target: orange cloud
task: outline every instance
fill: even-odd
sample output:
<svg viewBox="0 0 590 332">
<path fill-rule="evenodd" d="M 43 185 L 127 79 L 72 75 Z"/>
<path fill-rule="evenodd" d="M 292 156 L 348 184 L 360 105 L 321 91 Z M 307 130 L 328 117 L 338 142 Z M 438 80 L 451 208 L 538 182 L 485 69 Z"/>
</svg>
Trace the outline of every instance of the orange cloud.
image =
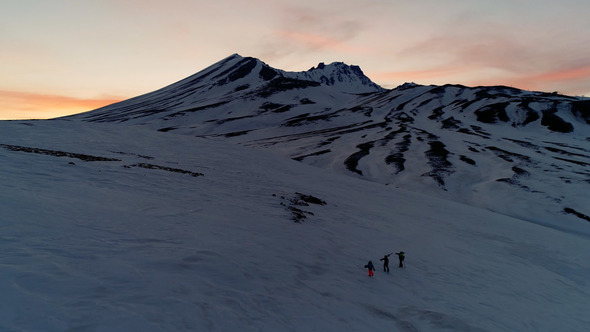
<svg viewBox="0 0 590 332">
<path fill-rule="evenodd" d="M 565 81 L 585 79 L 590 79 L 590 65 L 574 68 L 561 70 L 557 70 L 544 73 L 537 75 L 532 76 L 528 79 L 532 80 L 547 82 Z"/>
<path fill-rule="evenodd" d="M 590 85 L 590 65 L 585 65 L 580 67 L 554 70 L 528 75 L 513 76 L 504 78 L 496 78 L 492 80 L 479 80 L 475 82 L 479 85 L 486 85 L 501 84 L 508 85 L 523 89 L 531 90 L 554 91 L 559 91 L 563 93 L 574 95 L 587 95 L 588 88 Z"/>
<path fill-rule="evenodd" d="M 107 98 L 85 99 L 58 95 L 40 94 L 25 92 L 0 90 L 0 120 L 27 119 L 45 119 L 69 115 L 84 112 L 114 103 L 122 100 L 124 98 Z"/>
</svg>

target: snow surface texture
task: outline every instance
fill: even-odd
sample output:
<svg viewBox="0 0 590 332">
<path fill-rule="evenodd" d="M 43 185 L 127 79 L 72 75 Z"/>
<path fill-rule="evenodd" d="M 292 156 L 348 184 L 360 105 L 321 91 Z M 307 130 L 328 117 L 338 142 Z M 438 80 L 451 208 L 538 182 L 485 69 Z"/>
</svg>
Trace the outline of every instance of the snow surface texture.
<svg viewBox="0 0 590 332">
<path fill-rule="evenodd" d="M 590 226 L 587 199 L 590 158 L 588 145 L 590 108 L 586 99 L 501 87 L 425 86 L 406 84 L 388 91 L 372 83 L 359 68 L 338 63 L 319 65 L 306 72 L 292 73 L 274 69 L 256 59 L 233 55 L 186 79 L 159 90 L 87 113 L 53 121 L 0 121 L 0 295 L 0 331 L 382 331 L 590 331 Z M 401 250 L 406 252 L 406 268 L 398 269 L 395 255 L 391 255 L 390 273 L 383 272 L 379 258 Z M 370 279 L 364 266 L 371 259 L 378 270 Z"/>
<path fill-rule="evenodd" d="M 590 237 L 549 228 L 482 209 L 403 190 L 306 165 L 266 151 L 208 139 L 157 132 L 147 128 L 65 121 L 0 122 L 1 197 L 0 223 L 0 331 L 362 331 L 582 331 L 590 329 L 589 305 L 590 301 Z M 406 269 L 398 269 L 393 254 L 390 274 L 382 271 L 379 260 L 385 253 L 406 251 Z M 371 259 L 378 269 L 371 279 L 363 266 Z M 295 223 L 292 207 L 300 210 L 307 217 Z"/>
</svg>

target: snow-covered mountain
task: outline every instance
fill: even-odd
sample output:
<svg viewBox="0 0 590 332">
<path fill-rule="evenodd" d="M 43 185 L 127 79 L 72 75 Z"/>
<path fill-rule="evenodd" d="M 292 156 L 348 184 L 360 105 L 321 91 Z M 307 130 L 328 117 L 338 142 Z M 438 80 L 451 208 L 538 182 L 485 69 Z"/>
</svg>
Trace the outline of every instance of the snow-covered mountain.
<svg viewBox="0 0 590 332">
<path fill-rule="evenodd" d="M 154 92 L 87 113 L 62 119 L 35 121 L 0 121 L 0 331 L 440 331 L 589 331 L 590 282 L 590 223 L 586 196 L 589 182 L 588 103 L 585 99 L 499 87 L 427 86 L 408 84 L 387 91 L 370 82 L 359 69 L 342 64 L 320 65 L 304 73 L 291 73 L 271 68 L 258 60 L 234 55 L 184 80 Z M 379 259 L 390 253 L 390 273 L 384 272 Z M 406 251 L 405 268 L 397 268 L 397 251 Z M 378 269 L 372 278 L 364 267 L 370 259 Z"/>
<path fill-rule="evenodd" d="M 111 122 L 145 126 L 158 131 L 221 139 L 253 147 L 268 147 L 298 161 L 396 187 L 463 202 L 534 222 L 574 230 L 585 229 L 590 218 L 586 198 L 576 193 L 587 191 L 590 181 L 590 147 L 590 100 L 551 93 L 533 92 L 502 86 L 472 88 L 458 85 L 425 86 L 408 83 L 391 90 L 386 90 L 371 82 L 358 67 L 341 63 L 321 64 L 305 72 L 287 72 L 272 68 L 257 59 L 233 55 L 194 75 L 157 91 L 67 119 L 97 122 Z M 511 200 L 514 193 L 529 199 Z M 551 191 L 543 189 L 551 182 Z M 532 207 L 526 201 L 536 202 Z"/>
</svg>

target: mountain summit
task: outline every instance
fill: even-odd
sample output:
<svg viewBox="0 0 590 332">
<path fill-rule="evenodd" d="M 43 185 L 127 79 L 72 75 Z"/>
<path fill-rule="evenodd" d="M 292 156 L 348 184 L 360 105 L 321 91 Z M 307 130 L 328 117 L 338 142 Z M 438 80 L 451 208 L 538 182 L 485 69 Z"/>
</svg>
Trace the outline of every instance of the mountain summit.
<svg viewBox="0 0 590 332">
<path fill-rule="evenodd" d="M 320 62 L 317 67 L 312 67 L 309 71 L 298 73 L 290 73 L 291 76 L 295 76 L 301 79 L 305 79 L 318 82 L 330 86 L 334 86 L 341 91 L 352 93 L 370 93 L 378 91 L 384 91 L 384 89 L 370 80 L 363 72 L 359 66 L 351 65 L 349 66 L 342 62 L 335 62 L 328 65 Z"/>
<path fill-rule="evenodd" d="M 96 121 L 118 122 L 129 121 L 133 122 L 160 119 L 169 119 L 189 110 L 213 104 L 224 104 L 239 99 L 266 98 L 277 93 L 288 91 L 301 91 L 301 94 L 307 94 L 310 88 L 325 95 L 346 93 L 353 94 L 380 92 L 385 90 L 365 76 L 359 67 L 346 65 L 342 63 L 334 63 L 326 66 L 322 64 L 305 72 L 288 72 L 273 68 L 258 59 L 234 54 L 185 79 L 158 90 L 86 113 L 70 117 Z"/>
<path fill-rule="evenodd" d="M 584 196 L 577 193 L 587 191 L 590 180 L 590 150 L 587 143 L 590 138 L 590 100 L 551 93 L 526 91 L 503 86 L 469 87 L 458 85 L 431 86 L 405 84 L 391 90 L 381 88 L 364 75 L 360 68 L 339 62 L 319 65 L 304 72 L 288 72 L 270 67 L 260 60 L 235 54 L 185 79 L 156 91 L 86 113 L 73 116 L 68 119 L 95 122 L 122 122 L 128 125 L 139 125 L 160 131 L 225 140 L 248 146 L 269 148 L 288 157 L 308 164 L 376 182 L 478 206 L 533 222 L 577 229 L 580 221 L 586 223 L 590 215 Z M 536 202 L 535 208 L 526 208 L 514 198 L 515 193 L 529 197 Z M 492 203 L 486 198 L 491 195 L 501 197 Z M 553 190 L 547 191 L 547 183 L 551 183 Z"/>
</svg>

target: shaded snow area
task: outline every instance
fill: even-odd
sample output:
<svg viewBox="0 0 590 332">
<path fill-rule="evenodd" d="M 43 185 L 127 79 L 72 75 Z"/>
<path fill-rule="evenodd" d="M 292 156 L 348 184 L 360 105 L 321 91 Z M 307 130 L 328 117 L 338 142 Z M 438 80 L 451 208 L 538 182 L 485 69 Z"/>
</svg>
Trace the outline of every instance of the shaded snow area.
<svg viewBox="0 0 590 332">
<path fill-rule="evenodd" d="M 590 331 L 590 238 L 582 233 L 567 232 L 485 210 L 309 166 L 270 152 L 212 140 L 119 125 L 58 120 L 0 122 L 0 322 L 0 331 L 582 331 Z M 390 257 L 391 273 L 384 272 L 379 260 L 384 254 L 406 251 L 406 268 L 398 268 L 395 254 Z M 377 268 L 371 279 L 363 266 L 371 259 Z M 533 205 L 523 195 L 522 205 Z"/>
</svg>

